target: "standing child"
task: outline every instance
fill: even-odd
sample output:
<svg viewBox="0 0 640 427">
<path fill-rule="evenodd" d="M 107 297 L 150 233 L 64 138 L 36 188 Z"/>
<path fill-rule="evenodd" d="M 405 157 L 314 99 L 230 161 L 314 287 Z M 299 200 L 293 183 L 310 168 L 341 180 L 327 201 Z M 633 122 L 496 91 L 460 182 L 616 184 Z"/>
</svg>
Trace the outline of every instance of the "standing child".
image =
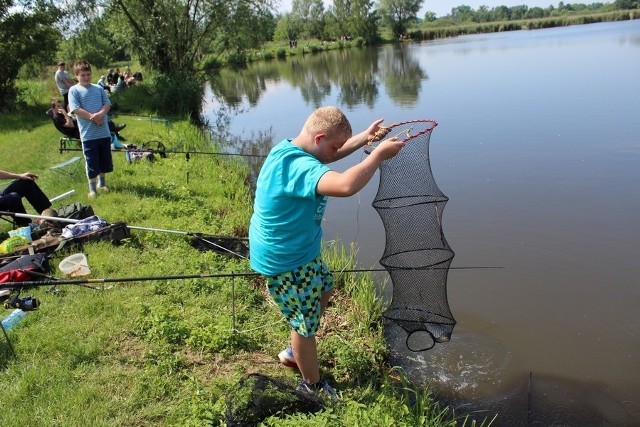
<svg viewBox="0 0 640 427">
<path fill-rule="evenodd" d="M 68 74 L 66 70 L 66 62 L 59 62 L 58 67 L 55 73 L 54 78 L 57 87 L 64 100 L 64 107 L 67 112 L 69 108 L 68 93 L 70 89 L 75 83 Z"/>
<path fill-rule="evenodd" d="M 322 220 L 328 197 L 348 197 L 360 191 L 372 177 L 382 161 L 396 155 L 405 143 L 393 137 L 383 142 L 364 160 L 341 173 L 333 171 L 325 164 L 341 159 L 365 145 L 375 134 L 383 120 L 376 120 L 364 131 L 354 136 L 349 122 L 341 110 L 330 106 L 317 109 L 307 119 L 299 135 L 294 139 L 285 139 L 271 150 L 261 169 L 257 182 L 253 213 L 249 231 L 251 268 L 265 276 L 269 292 L 291 327 L 290 346 L 278 355 L 282 364 L 300 369 L 302 380 L 298 390 L 312 395 L 322 390 L 332 398 L 336 395 L 335 390 L 321 379 L 315 337 L 323 311 L 327 307 L 333 287 L 333 276 L 321 257 Z"/>
<path fill-rule="evenodd" d="M 109 128 L 107 115 L 111 106 L 109 99 L 105 91 L 99 86 L 91 83 L 91 65 L 85 61 L 79 61 L 74 64 L 74 72 L 79 82 L 69 90 L 69 100 L 70 112 L 76 115 L 86 163 L 86 169 L 89 182 L 89 198 L 95 198 L 97 190 L 107 192 L 105 174 L 113 171 L 113 165 L 111 151 L 111 134 Z"/>
</svg>

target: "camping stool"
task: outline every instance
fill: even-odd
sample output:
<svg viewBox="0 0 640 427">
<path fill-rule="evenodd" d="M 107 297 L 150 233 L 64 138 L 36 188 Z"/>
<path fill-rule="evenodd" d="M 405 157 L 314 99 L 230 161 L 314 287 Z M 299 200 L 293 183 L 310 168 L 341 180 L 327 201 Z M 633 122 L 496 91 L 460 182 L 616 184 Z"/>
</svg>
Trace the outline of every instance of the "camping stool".
<svg viewBox="0 0 640 427">
<path fill-rule="evenodd" d="M 62 153 L 65 149 L 73 148 L 77 148 L 81 146 L 81 140 L 73 138 L 67 137 L 61 137 L 59 141 L 59 147 L 61 155 Z"/>
<path fill-rule="evenodd" d="M 79 161 L 82 158 L 78 156 L 75 156 L 65 161 L 52 166 L 50 168 L 52 171 L 57 172 L 69 177 L 76 175 L 80 164 Z"/>
</svg>

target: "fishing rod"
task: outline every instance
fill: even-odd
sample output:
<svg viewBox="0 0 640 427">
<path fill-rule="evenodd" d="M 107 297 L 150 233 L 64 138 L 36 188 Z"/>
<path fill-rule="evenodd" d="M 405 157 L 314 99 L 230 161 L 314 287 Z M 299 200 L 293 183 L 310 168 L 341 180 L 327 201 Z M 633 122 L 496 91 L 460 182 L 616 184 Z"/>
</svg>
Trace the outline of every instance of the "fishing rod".
<svg viewBox="0 0 640 427">
<path fill-rule="evenodd" d="M 242 239 L 235 237 L 212 236 L 208 236 L 201 233 L 173 230 L 145 227 L 126 225 L 127 228 L 133 230 L 160 232 L 183 235 L 188 236 L 202 243 L 206 246 L 214 247 L 221 250 L 229 253 L 240 258 L 246 259 L 247 257 L 237 252 L 247 252 Z M 4 211 L 0 211 L 0 216 L 3 215 L 21 218 L 41 219 L 56 222 L 71 223 L 75 224 L 82 220 L 60 217 L 56 217 L 41 215 L 34 215 Z M 236 251 L 217 243 L 213 242 L 214 239 L 220 240 L 224 240 L 228 243 L 235 243 Z"/>
<path fill-rule="evenodd" d="M 69 285 L 76 285 L 99 284 L 125 282 L 147 281 L 197 279 L 218 278 L 240 277 L 255 276 L 260 274 L 253 272 L 242 272 L 238 273 L 226 273 L 204 274 L 171 275 L 161 276 L 147 276 L 133 277 L 111 278 L 91 278 L 69 279 L 52 279 L 36 281 L 8 282 L 0 283 L 0 289 L 16 289 L 46 286 Z"/>
<path fill-rule="evenodd" d="M 0 288 L 9 289 L 16 289 L 33 287 L 63 285 L 77 285 L 98 284 L 124 282 L 171 280 L 198 279 L 221 278 L 250 277 L 260 276 L 261 274 L 257 272 L 249 271 L 251 272 L 238 272 L 201 274 L 170 275 L 158 276 L 123 277 L 119 278 L 92 278 L 70 279 L 51 279 L 36 281 L 6 282 L 0 284 Z M 333 274 L 346 273 L 384 272 L 388 270 L 382 269 L 372 268 L 366 269 L 332 270 Z M 481 268 L 486 269 L 500 269 L 506 267 L 451 267 L 450 269 L 456 270 L 473 269 Z"/>
<path fill-rule="evenodd" d="M 246 239 L 235 237 L 211 236 L 202 235 L 202 233 L 137 226 L 126 225 L 128 229 L 156 232 L 161 232 L 188 236 L 229 253 L 243 259 L 248 259 L 248 257 L 239 253 L 247 251 L 244 242 Z M 391 270 L 397 270 L 401 269 L 406 270 L 423 270 L 427 269 L 436 270 L 442 270 L 446 269 L 451 270 L 484 269 L 504 269 L 504 266 L 472 266 L 450 267 L 434 267 L 404 268 L 389 268 L 389 270 L 382 268 L 356 269 L 346 269 L 334 270 L 333 273 L 354 273 L 377 272 L 385 272 Z M 60 217 L 55 217 L 40 215 L 36 215 L 17 213 L 4 211 L 0 211 L 0 216 L 5 215 L 22 218 L 42 219 L 52 221 L 71 223 L 77 223 L 82 220 Z M 229 244 L 233 240 L 237 245 L 242 244 L 242 250 L 237 249 L 234 251 L 224 246 L 211 241 L 212 239 L 227 240 Z M 242 273 L 246 275 L 251 273 Z"/>
<path fill-rule="evenodd" d="M 265 158 L 267 155 L 260 154 L 238 153 L 216 152 L 185 150 L 169 150 L 153 148 L 145 148 L 143 144 L 142 148 L 120 150 L 123 151 L 130 151 L 157 154 L 164 158 L 168 154 L 185 154 L 186 159 L 189 160 L 191 155 L 208 155 L 231 156 L 251 157 L 260 158 Z M 76 152 L 84 151 L 82 148 L 73 148 L 67 147 L 61 143 L 59 150 L 61 155 L 64 151 Z"/>
</svg>

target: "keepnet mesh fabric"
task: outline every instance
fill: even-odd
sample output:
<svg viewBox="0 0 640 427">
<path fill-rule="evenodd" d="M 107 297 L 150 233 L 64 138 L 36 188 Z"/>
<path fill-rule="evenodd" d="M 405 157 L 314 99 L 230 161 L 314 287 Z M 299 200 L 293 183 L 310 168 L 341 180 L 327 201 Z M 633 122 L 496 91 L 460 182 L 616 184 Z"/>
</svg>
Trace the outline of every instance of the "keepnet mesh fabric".
<svg viewBox="0 0 640 427">
<path fill-rule="evenodd" d="M 397 156 L 380 164 L 380 181 L 378 191 L 372 204 L 381 218 L 385 229 L 386 245 L 380 263 L 389 273 L 393 287 L 392 302 L 384 314 L 385 318 L 394 322 L 407 332 L 407 347 L 414 351 L 428 350 L 437 342 L 449 341 L 456 322 L 450 310 L 447 295 L 447 275 L 454 253 L 445 239 L 442 226 L 442 213 L 448 199 L 439 189 L 434 179 L 430 166 L 429 147 L 431 132 L 436 125 L 435 121 L 416 121 L 403 125 L 396 125 L 391 135 L 408 132 L 403 128 L 410 127 L 406 145 Z M 429 345 L 411 349 L 409 338 L 416 332 L 427 332 L 433 340 Z"/>
</svg>

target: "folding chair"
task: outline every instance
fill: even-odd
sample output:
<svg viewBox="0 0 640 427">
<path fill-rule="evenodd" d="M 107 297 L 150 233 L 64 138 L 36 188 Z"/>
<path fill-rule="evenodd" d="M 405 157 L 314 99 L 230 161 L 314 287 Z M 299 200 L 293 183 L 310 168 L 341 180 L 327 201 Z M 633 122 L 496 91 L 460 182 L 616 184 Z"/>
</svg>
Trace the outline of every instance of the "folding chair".
<svg viewBox="0 0 640 427">
<path fill-rule="evenodd" d="M 81 140 L 75 138 L 67 137 L 69 136 L 65 136 L 60 138 L 59 143 L 59 147 L 60 153 L 61 153 L 67 149 L 72 149 L 81 147 Z"/>
<path fill-rule="evenodd" d="M 65 161 L 52 166 L 49 169 L 55 172 L 57 172 L 68 177 L 72 177 L 76 175 L 78 171 L 80 165 L 80 161 L 81 157 L 75 156 Z"/>
<path fill-rule="evenodd" d="M 0 220 L 2 220 L 6 221 L 10 224 L 12 229 L 16 229 L 16 225 L 15 220 L 13 216 L 10 216 L 0 215 Z"/>
</svg>

